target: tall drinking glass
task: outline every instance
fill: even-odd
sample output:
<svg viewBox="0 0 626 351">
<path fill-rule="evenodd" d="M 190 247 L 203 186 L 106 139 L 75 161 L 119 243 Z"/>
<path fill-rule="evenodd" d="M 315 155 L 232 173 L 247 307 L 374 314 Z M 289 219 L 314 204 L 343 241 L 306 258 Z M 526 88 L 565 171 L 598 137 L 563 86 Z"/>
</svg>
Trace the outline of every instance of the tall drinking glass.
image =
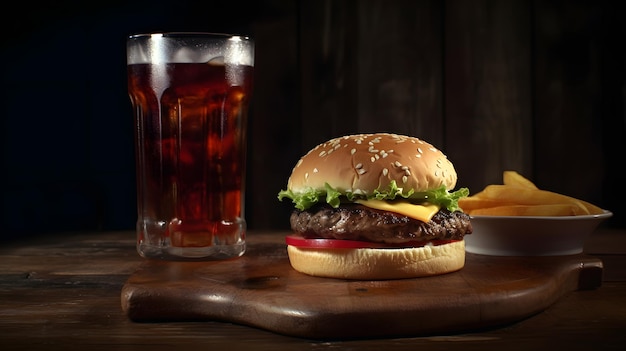
<svg viewBox="0 0 626 351">
<path fill-rule="evenodd" d="M 243 255 L 246 248 L 246 224 L 244 212 L 247 113 L 252 90 L 254 58 L 254 43 L 248 37 L 209 33 L 155 33 L 130 36 L 127 41 L 127 63 L 129 96 L 134 110 L 137 184 L 137 251 L 145 258 L 180 260 L 224 259 Z"/>
</svg>

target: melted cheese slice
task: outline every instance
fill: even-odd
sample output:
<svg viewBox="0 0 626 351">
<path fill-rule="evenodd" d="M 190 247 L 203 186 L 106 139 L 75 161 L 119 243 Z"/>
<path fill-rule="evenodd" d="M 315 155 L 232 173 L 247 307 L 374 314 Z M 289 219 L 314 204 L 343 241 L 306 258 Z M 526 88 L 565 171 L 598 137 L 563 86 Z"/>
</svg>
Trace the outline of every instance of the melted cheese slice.
<svg viewBox="0 0 626 351">
<path fill-rule="evenodd" d="M 355 202 L 368 207 L 376 209 L 398 213 L 421 221 L 426 223 L 430 221 L 433 216 L 439 211 L 440 207 L 436 205 L 430 204 L 417 205 L 406 202 L 395 202 L 391 203 L 380 200 L 370 199 L 372 200 L 356 200 Z"/>
</svg>

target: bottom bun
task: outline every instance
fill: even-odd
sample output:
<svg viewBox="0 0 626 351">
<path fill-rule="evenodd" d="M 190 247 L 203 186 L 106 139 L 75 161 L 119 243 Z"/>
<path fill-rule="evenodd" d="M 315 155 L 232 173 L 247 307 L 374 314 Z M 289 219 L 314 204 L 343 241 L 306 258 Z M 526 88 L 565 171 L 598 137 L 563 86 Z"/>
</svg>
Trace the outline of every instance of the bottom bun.
<svg viewBox="0 0 626 351">
<path fill-rule="evenodd" d="M 299 272 L 314 276 L 335 278 L 367 280 L 400 279 L 438 275 L 459 270 L 465 266 L 465 244 L 464 239 L 450 243 L 436 246 L 431 245 L 415 248 L 391 249 L 375 249 L 371 248 L 353 249 L 319 249 L 301 248 L 289 245 L 287 246 L 289 259 L 292 267 Z"/>
</svg>

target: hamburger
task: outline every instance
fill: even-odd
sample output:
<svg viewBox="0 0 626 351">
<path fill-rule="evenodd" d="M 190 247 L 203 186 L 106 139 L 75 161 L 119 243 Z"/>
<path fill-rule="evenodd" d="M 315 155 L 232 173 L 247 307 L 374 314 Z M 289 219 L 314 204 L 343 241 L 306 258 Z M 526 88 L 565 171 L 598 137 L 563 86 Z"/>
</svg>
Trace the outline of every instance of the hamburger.
<svg viewBox="0 0 626 351">
<path fill-rule="evenodd" d="M 348 279 L 373 280 L 409 278 L 438 275 L 460 270 L 465 265 L 465 250 L 464 235 L 472 233 L 471 218 L 458 207 L 458 200 L 469 195 L 467 187 L 454 190 L 457 180 L 457 174 L 451 161 L 439 150 L 427 142 L 415 137 L 386 133 L 345 135 L 325 142 L 312 149 L 297 162 L 288 180 L 287 189 L 279 191 L 278 200 L 290 199 L 295 208 L 290 217 L 292 233 L 286 237 L 287 250 L 290 263 L 295 270 L 313 276 Z"/>
</svg>

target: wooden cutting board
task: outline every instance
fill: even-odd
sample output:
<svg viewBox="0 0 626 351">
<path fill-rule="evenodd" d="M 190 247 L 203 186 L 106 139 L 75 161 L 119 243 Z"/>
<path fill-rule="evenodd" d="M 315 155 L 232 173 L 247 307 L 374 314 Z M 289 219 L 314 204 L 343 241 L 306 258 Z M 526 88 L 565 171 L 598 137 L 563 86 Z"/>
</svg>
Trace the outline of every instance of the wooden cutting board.
<svg viewBox="0 0 626 351">
<path fill-rule="evenodd" d="M 312 277 L 294 271 L 289 264 L 285 245 L 281 236 L 272 235 L 248 241 L 248 250 L 243 257 L 225 261 L 199 262 L 175 262 L 145 261 L 123 286 L 121 297 L 122 308 L 130 319 L 137 322 L 210 320 L 236 323 L 260 328 L 286 335 L 314 339 L 344 339 L 411 336 L 464 332 L 487 327 L 496 327 L 516 322 L 545 310 L 562 296 L 575 290 L 594 289 L 601 285 L 603 268 L 601 260 L 584 254 L 552 257 L 502 257 L 467 254 L 465 267 L 460 271 L 440 276 L 411 279 L 379 281 L 354 281 Z"/>
</svg>

